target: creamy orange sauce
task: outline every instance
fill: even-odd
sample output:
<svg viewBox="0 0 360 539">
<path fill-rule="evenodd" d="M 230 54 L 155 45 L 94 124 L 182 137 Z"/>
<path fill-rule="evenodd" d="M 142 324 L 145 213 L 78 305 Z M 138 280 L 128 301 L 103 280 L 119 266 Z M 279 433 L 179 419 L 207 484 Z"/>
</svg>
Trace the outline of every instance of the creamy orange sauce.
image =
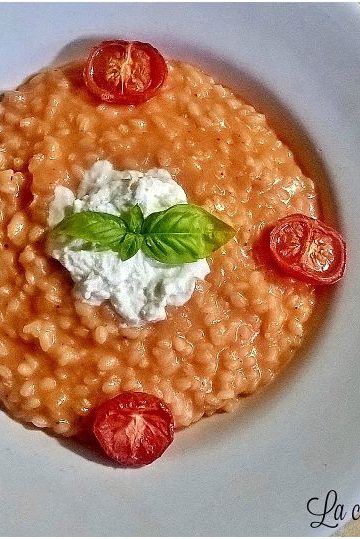
<svg viewBox="0 0 360 539">
<path fill-rule="evenodd" d="M 103 104 L 90 97 L 75 69 L 52 70 L 34 77 L 16 92 L 8 92 L 1 103 L 0 142 L 0 396 L 11 415 L 66 436 L 79 432 L 82 422 L 98 404 L 124 390 L 147 391 L 165 400 L 173 412 L 177 428 L 186 426 L 218 410 L 230 410 L 238 397 L 250 394 L 272 379 L 302 343 L 315 301 L 314 287 L 278 275 L 263 257 L 254 256 L 263 229 L 285 215 L 300 212 L 314 217 L 318 215 L 318 198 L 313 181 L 303 175 L 290 150 L 280 141 L 263 116 L 197 68 L 181 62 L 169 62 L 169 75 L 163 87 L 153 99 L 135 108 Z M 85 171 L 98 159 L 107 159 L 118 169 L 147 170 L 154 167 L 167 168 L 186 191 L 189 201 L 199 204 L 236 228 L 238 236 L 215 254 L 211 262 L 211 272 L 204 282 L 199 282 L 191 300 L 183 306 L 169 308 L 167 320 L 140 329 L 120 328 L 117 317 L 109 306 L 94 307 L 75 299 L 72 294 L 72 282 L 65 269 L 45 255 L 44 244 L 48 207 L 56 185 L 63 185 L 75 190 Z"/>
</svg>

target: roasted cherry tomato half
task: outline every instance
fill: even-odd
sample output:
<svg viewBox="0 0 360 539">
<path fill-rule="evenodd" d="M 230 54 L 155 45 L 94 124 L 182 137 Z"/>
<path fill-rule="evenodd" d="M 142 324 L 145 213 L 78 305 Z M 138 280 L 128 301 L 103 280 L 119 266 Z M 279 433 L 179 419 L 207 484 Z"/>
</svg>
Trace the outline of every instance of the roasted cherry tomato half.
<svg viewBox="0 0 360 539">
<path fill-rule="evenodd" d="M 270 250 L 277 265 L 288 275 L 311 284 L 318 285 L 333 284 L 342 277 L 345 269 L 346 255 L 346 246 L 344 240 L 338 232 L 320 221 L 301 214 L 294 214 L 279 220 L 270 233 Z"/>
<path fill-rule="evenodd" d="M 115 40 L 102 42 L 91 51 L 84 70 L 84 79 L 89 90 L 103 101 L 127 105 L 135 105 L 146 101 L 154 96 L 163 83 L 167 74 L 167 67 L 163 56 L 151 44 L 134 41 Z"/>
<path fill-rule="evenodd" d="M 150 394 L 139 392 L 124 392 L 110 400 L 106 401 L 97 409 L 93 426 L 93 431 L 99 443 L 108 457 L 127 467 L 137 467 L 148 464 L 160 457 L 173 440 L 174 430 L 174 422 L 172 414 L 167 405 L 160 399 Z"/>
</svg>

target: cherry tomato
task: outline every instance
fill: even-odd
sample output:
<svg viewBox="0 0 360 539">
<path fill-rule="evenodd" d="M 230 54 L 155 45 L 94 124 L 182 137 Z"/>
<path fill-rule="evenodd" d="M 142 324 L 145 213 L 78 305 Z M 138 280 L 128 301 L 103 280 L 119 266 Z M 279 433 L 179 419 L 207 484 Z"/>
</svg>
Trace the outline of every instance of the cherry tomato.
<svg viewBox="0 0 360 539">
<path fill-rule="evenodd" d="M 163 56 L 151 44 L 134 41 L 115 40 L 102 42 L 91 51 L 84 70 L 84 79 L 89 90 L 103 101 L 127 105 L 134 105 L 144 102 L 153 97 L 164 81 L 167 74 L 167 67 Z"/>
<path fill-rule="evenodd" d="M 137 467 L 148 464 L 160 457 L 173 440 L 174 430 L 174 422 L 172 414 L 166 404 L 158 398 L 150 394 L 139 392 L 124 392 L 110 400 L 106 401 L 97 409 L 93 426 L 93 431 L 97 439 L 107 456 L 124 466 L 131 467 Z"/>
<path fill-rule="evenodd" d="M 346 255 L 346 248 L 344 240 L 338 232 L 320 221 L 301 214 L 294 214 L 279 220 L 270 233 L 270 250 L 274 259 L 280 268 L 287 274 L 305 282 L 316 285 L 333 284 L 342 277 L 345 269 Z"/>
</svg>

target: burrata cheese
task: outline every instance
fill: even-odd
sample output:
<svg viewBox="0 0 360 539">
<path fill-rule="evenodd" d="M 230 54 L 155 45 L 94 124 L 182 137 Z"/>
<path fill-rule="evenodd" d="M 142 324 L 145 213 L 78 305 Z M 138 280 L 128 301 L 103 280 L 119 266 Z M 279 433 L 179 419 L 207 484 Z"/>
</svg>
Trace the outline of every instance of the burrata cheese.
<svg viewBox="0 0 360 539">
<path fill-rule="evenodd" d="M 108 300 L 114 309 L 122 318 L 126 325 L 135 326 L 166 319 L 166 305 L 182 305 L 190 299 L 198 279 L 203 279 L 211 271 L 205 258 L 195 262 L 177 265 L 167 265 L 149 258 L 140 251 L 127 261 L 122 261 L 115 252 L 110 251 L 98 252 L 78 249 L 77 241 L 64 244 L 52 244 L 50 254 L 56 259 L 69 271 L 74 282 L 74 293 L 90 304 L 99 305 Z M 86 211 L 105 212 L 116 216 L 137 203 L 141 208 L 145 217 L 151 213 L 164 210 L 178 203 L 187 203 L 186 193 L 166 169 L 152 169 L 146 172 L 130 170 L 116 171 L 109 161 L 98 161 L 86 172 L 76 195 L 67 188 L 57 185 L 49 209 L 48 223 L 51 228 L 59 223 L 68 213 Z"/>
</svg>

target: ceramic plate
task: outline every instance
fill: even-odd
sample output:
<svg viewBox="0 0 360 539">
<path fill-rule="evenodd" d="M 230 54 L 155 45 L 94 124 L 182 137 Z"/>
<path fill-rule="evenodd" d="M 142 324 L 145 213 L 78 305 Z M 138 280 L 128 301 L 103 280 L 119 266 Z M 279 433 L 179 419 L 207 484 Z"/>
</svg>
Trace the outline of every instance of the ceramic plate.
<svg viewBox="0 0 360 539">
<path fill-rule="evenodd" d="M 332 291 L 316 336 L 274 385 L 255 398 L 248 399 L 236 413 L 214 416 L 177 435 L 175 443 L 156 464 L 138 470 L 122 470 L 94 461 L 94 456 L 36 430 L 26 429 L 2 413 L 0 417 L 0 529 L 1 535 L 121 536 L 184 535 L 305 535 L 333 533 L 334 529 L 309 527 L 314 519 L 305 508 L 310 497 L 324 498 L 329 489 L 335 489 L 346 510 L 360 500 L 359 355 L 359 305 L 360 155 L 360 8 L 355 4 L 75 4 L 0 4 L 0 87 L 11 88 L 46 64 L 63 62 L 79 55 L 96 39 L 112 36 L 149 41 L 166 54 L 199 63 L 266 113 L 280 136 L 290 143 L 306 171 L 326 185 L 336 203 L 336 215 L 328 216 L 340 226 L 348 242 L 349 260 L 346 279 Z"/>
</svg>

